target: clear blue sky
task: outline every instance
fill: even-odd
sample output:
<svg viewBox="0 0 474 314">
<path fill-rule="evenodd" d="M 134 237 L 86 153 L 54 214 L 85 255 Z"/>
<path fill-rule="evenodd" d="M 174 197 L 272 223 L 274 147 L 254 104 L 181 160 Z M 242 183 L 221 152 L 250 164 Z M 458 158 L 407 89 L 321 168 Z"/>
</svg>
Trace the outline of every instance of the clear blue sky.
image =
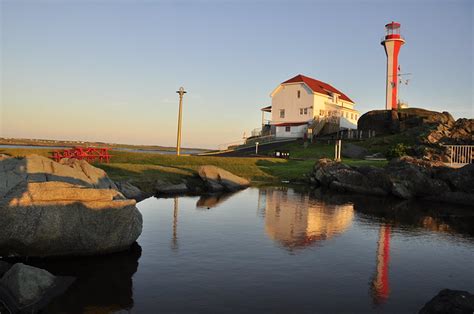
<svg viewBox="0 0 474 314">
<path fill-rule="evenodd" d="M 178 101 L 176 91 L 182 84 L 189 92 L 185 97 L 183 141 L 184 146 L 214 147 L 219 144 L 234 141 L 260 124 L 260 108 L 271 103 L 270 92 L 281 82 L 299 73 L 330 83 L 353 99 L 362 113 L 374 109 L 383 109 L 385 98 L 385 54 L 380 42 L 386 23 L 394 20 L 401 23 L 406 42 L 400 53 L 401 71 L 413 73 L 408 86 L 401 86 L 400 97 L 412 106 L 442 111 L 447 109 L 456 117 L 473 117 L 473 1 L 403 1 L 119 1 L 23 1 L 1 0 L 1 75 L 0 136 L 110 141 L 125 143 L 175 145 Z"/>
</svg>

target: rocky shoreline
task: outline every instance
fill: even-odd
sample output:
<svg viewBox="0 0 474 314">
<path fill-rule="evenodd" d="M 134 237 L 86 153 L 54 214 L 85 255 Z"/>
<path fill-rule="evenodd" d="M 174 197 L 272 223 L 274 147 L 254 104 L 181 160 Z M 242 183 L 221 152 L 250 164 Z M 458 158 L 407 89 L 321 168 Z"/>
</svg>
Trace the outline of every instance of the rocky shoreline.
<svg viewBox="0 0 474 314">
<path fill-rule="evenodd" d="M 159 180 L 147 184 L 145 191 L 134 185 L 134 183 L 126 181 L 119 182 L 115 182 L 118 190 L 126 197 L 130 199 L 135 199 L 137 202 L 152 196 L 165 197 L 179 195 L 195 195 L 199 196 L 213 194 L 232 193 L 250 186 L 250 181 L 247 180 L 218 167 L 209 165 L 205 165 L 198 168 L 196 175 L 179 183 L 171 183 Z"/>
<path fill-rule="evenodd" d="M 323 187 L 337 192 L 362 194 L 366 195 L 391 196 L 402 199 L 418 199 L 450 203 L 471 206 L 474 202 L 474 163 L 458 169 L 449 168 L 440 162 L 430 162 L 408 157 L 393 159 L 385 168 L 380 168 L 369 166 L 354 167 L 327 159 L 321 159 L 315 165 L 309 179 L 310 185 L 314 188 Z"/>
</svg>

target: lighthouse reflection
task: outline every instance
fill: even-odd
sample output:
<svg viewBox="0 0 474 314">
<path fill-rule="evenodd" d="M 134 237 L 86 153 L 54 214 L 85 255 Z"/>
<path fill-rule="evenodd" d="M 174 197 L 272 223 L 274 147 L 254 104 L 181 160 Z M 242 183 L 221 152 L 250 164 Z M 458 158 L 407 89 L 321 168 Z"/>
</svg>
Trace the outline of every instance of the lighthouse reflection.
<svg viewBox="0 0 474 314">
<path fill-rule="evenodd" d="M 389 271 L 390 249 L 390 239 L 391 227 L 388 225 L 384 224 L 380 226 L 378 243 L 377 250 L 376 266 L 376 270 L 375 274 L 371 283 L 371 293 L 374 304 L 382 304 L 388 299 L 390 291 L 389 284 Z"/>
<path fill-rule="evenodd" d="M 266 189 L 259 190 L 258 205 L 259 215 L 265 219 L 265 231 L 268 236 L 290 251 L 301 249 L 322 243 L 327 240 L 343 233 L 349 229 L 355 216 L 353 203 L 325 202 L 317 199 L 308 194 L 295 192 L 291 189 L 281 188 Z M 389 270 L 391 226 L 387 224 L 382 224 L 379 229 L 378 240 L 376 247 L 376 258 L 375 273 L 370 284 L 370 292 L 374 304 L 383 304 L 388 298 L 390 293 L 389 280 Z"/>
<path fill-rule="evenodd" d="M 270 238 L 291 251 L 315 245 L 345 232 L 350 226 L 354 217 L 354 210 L 352 204 L 337 205 L 323 203 L 313 198 L 308 194 L 297 193 L 291 189 L 282 188 L 278 189 L 274 189 L 260 190 L 258 207 L 260 214 L 265 220 L 265 232 Z"/>
</svg>

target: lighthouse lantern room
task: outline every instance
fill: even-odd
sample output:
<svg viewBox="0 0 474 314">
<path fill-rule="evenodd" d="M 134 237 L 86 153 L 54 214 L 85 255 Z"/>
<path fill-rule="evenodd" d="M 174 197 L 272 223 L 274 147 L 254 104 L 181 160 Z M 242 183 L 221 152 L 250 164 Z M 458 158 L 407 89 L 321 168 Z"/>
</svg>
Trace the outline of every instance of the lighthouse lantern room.
<svg viewBox="0 0 474 314">
<path fill-rule="evenodd" d="M 385 25 L 386 34 L 380 43 L 384 46 L 387 57 L 386 91 L 386 110 L 396 110 L 398 106 L 398 82 L 399 70 L 398 55 L 401 47 L 405 42 L 400 33 L 400 23 L 394 22 Z"/>
</svg>

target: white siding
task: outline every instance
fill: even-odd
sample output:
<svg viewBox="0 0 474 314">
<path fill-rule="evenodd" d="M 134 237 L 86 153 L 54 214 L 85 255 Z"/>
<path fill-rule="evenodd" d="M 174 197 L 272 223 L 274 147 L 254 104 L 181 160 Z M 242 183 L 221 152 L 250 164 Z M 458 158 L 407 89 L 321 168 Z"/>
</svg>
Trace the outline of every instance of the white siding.
<svg viewBox="0 0 474 314">
<path fill-rule="evenodd" d="M 272 124 L 276 124 L 292 122 L 307 122 L 321 117 L 334 116 L 340 117 L 340 128 L 357 129 L 357 121 L 360 115 L 357 111 L 353 109 L 354 105 L 353 103 L 343 100 L 337 97 L 337 103 L 333 102 L 335 98 L 330 95 L 325 94 L 315 93 L 304 83 L 288 83 L 290 84 L 280 85 L 272 94 Z M 296 126 L 291 127 L 291 132 L 285 132 L 285 127 L 276 127 L 276 137 L 303 137 L 307 127 L 305 124 L 303 131 L 301 127 Z M 280 114 L 282 108 L 285 112 L 285 116 L 281 119 Z M 305 107 L 308 113 L 304 114 Z M 300 96 L 298 99 L 298 91 L 300 91 Z M 303 109 L 303 113 L 300 113 L 300 109 Z"/>
<path fill-rule="evenodd" d="M 275 124 L 287 122 L 305 122 L 313 119 L 313 115 L 312 109 L 313 105 L 313 93 L 305 84 L 301 83 L 294 83 L 296 84 L 281 85 L 272 98 L 272 124 Z M 307 107 L 307 114 L 300 115 L 300 109 L 303 109 Z M 285 118 L 280 118 L 280 110 L 285 109 Z M 297 97 L 298 91 L 300 91 L 300 98 Z"/>
<path fill-rule="evenodd" d="M 285 126 L 276 126 L 276 137 L 279 138 L 302 138 L 304 137 L 304 133 L 306 133 L 307 127 L 307 125 L 303 125 L 299 126 L 289 126 L 291 132 L 287 132 Z"/>
</svg>

